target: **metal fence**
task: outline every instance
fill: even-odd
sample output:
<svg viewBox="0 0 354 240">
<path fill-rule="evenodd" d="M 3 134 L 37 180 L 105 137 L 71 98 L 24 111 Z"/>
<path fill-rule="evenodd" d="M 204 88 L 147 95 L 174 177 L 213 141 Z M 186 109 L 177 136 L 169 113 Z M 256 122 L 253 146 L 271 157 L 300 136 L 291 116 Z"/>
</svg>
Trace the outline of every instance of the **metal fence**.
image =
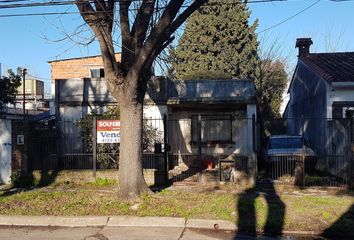
<svg viewBox="0 0 354 240">
<path fill-rule="evenodd" d="M 246 159 L 247 169 L 252 168 L 249 157 L 254 152 L 256 135 L 254 126 L 255 124 L 254 119 L 240 118 L 236 118 L 229 115 L 222 116 L 216 115 L 192 116 L 190 118 L 168 119 L 168 143 L 171 149 L 168 155 L 168 177 L 174 182 L 199 182 L 206 178 L 211 182 L 217 182 L 221 180 L 220 178 L 222 170 L 219 163 L 223 159 L 233 156 L 232 161 L 236 163 L 229 169 L 235 171 L 244 171 L 244 167 L 238 167 L 244 164 L 244 159 Z M 238 159 L 243 159 L 242 163 L 236 164 L 241 161 Z"/>
<path fill-rule="evenodd" d="M 96 158 L 93 157 L 92 124 L 93 119 L 80 119 L 78 120 L 67 120 L 57 122 L 55 126 L 49 126 L 42 124 L 36 124 L 31 131 L 32 138 L 28 146 L 29 158 L 29 166 L 30 170 L 97 170 L 119 170 L 119 143 L 113 143 L 97 144 L 96 149 Z M 142 155 L 143 169 L 154 169 L 162 172 L 164 168 L 163 154 L 161 151 L 161 147 L 163 140 L 162 134 L 159 128 L 163 120 L 159 119 L 146 119 L 144 122 L 144 137 L 143 144 L 144 150 Z"/>
<path fill-rule="evenodd" d="M 288 144 L 284 137 L 279 143 L 283 148 L 280 147 L 272 149 L 270 141 L 264 144 L 262 158 L 265 168 L 260 178 L 270 179 L 276 183 L 286 185 L 311 186 L 340 187 L 348 187 L 353 177 L 353 156 L 352 147 L 353 138 L 352 134 L 353 124 L 351 119 L 337 119 L 313 118 L 309 119 L 301 118 L 295 119 L 275 119 L 269 121 L 265 121 L 264 130 L 271 135 L 280 135 L 301 136 L 301 144 L 295 147 Z"/>
<path fill-rule="evenodd" d="M 171 119 L 144 119 L 143 160 L 143 169 L 152 169 L 166 173 L 172 182 L 187 181 L 198 182 L 202 174 L 206 172 L 217 181 L 220 180 L 221 172 L 219 161 L 231 156 L 235 164 L 232 170 L 247 173 L 255 169 L 255 164 L 252 159 L 252 154 L 258 150 L 258 161 L 263 163 L 264 169 L 259 169 L 259 178 L 271 180 L 278 184 L 312 186 L 335 186 L 346 187 L 353 181 L 354 171 L 352 146 L 353 140 L 353 121 L 349 119 L 274 119 L 270 121 L 264 121 L 262 126 L 258 128 L 255 119 L 224 117 L 218 117 L 197 118 L 192 116 L 191 118 Z M 69 120 L 57 122 L 55 126 L 39 125 L 34 126 L 31 132 L 32 139 L 28 141 L 29 165 L 30 170 L 93 170 L 95 165 L 98 171 L 108 169 L 119 170 L 119 144 L 98 144 L 96 158 L 93 157 L 92 120 Z M 297 153 L 267 155 L 267 143 L 260 140 L 262 148 L 257 149 L 257 128 L 271 135 L 285 134 L 302 136 L 305 142 Z M 308 154 L 307 148 L 313 149 L 314 155 Z"/>
</svg>

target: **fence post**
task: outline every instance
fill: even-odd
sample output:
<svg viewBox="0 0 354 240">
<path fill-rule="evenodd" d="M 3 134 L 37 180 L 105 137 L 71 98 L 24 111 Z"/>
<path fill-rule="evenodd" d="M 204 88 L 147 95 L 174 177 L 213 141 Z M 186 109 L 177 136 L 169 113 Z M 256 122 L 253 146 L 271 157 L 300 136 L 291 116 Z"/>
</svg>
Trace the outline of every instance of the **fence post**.
<svg viewBox="0 0 354 240">
<path fill-rule="evenodd" d="M 96 127 L 97 121 L 96 117 L 93 117 L 93 123 L 92 134 L 93 150 L 93 176 L 95 179 L 96 175 L 96 161 L 97 147 L 96 149 L 97 145 L 97 129 Z"/>
<path fill-rule="evenodd" d="M 55 170 L 59 171 L 60 169 L 61 164 L 61 160 L 62 142 L 62 128 L 63 122 L 59 120 L 59 121 L 56 122 L 56 129 L 55 136 L 57 141 L 56 142 L 56 160 L 55 164 L 51 163 L 54 165 Z M 65 122 L 64 123 L 65 125 Z"/>
<path fill-rule="evenodd" d="M 167 118 L 166 113 L 163 117 L 163 122 L 164 134 L 163 138 L 164 144 L 164 153 L 163 151 L 164 157 L 164 179 L 166 183 L 168 180 L 169 163 L 168 160 L 168 151 L 170 150 L 169 147 L 168 143 L 167 126 Z"/>
<path fill-rule="evenodd" d="M 197 139 L 198 143 L 197 141 L 198 149 L 198 160 L 200 164 L 202 159 L 202 154 L 201 137 L 201 127 L 202 123 L 201 125 L 202 119 L 200 114 L 198 115 L 197 126 Z"/>
<path fill-rule="evenodd" d="M 256 126 L 255 114 L 252 114 L 252 140 L 253 152 L 256 152 L 256 133 L 255 124 Z"/>
<path fill-rule="evenodd" d="M 350 170 L 349 187 L 350 189 L 354 189 L 354 125 L 353 116 L 350 116 L 349 124 L 350 124 L 350 159 Z"/>
<path fill-rule="evenodd" d="M 252 160 L 252 173 L 253 183 L 256 183 L 258 174 L 258 160 L 257 155 L 256 138 L 256 118 L 255 114 L 252 114 L 252 154 L 251 152 Z M 249 121 L 249 119 L 246 120 Z"/>
<path fill-rule="evenodd" d="M 351 151 L 350 162 L 350 170 L 349 187 L 350 189 L 354 189 L 354 142 L 351 142 L 351 146 L 350 153 Z"/>
</svg>

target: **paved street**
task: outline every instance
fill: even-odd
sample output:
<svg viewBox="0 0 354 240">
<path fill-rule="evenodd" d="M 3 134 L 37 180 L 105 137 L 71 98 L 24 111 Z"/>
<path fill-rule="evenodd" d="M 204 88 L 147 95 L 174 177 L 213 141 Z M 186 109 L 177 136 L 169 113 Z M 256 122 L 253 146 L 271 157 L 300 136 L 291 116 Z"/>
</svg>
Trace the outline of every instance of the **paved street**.
<svg viewBox="0 0 354 240">
<path fill-rule="evenodd" d="M 293 237 L 285 236 L 280 238 L 260 237 L 251 237 L 233 232 L 233 231 L 208 230 L 194 229 L 188 229 L 172 227 L 103 227 L 99 228 L 89 227 L 76 228 L 52 227 L 10 227 L 0 226 L 0 240 L 71 240 L 139 240 L 187 240 L 191 239 L 196 240 L 212 240 L 216 239 L 227 240 L 232 239 L 249 240 L 258 239 L 269 240 L 282 239 L 286 240 L 299 239 L 303 240 L 316 239 L 322 239 L 324 238 L 306 237 Z"/>
</svg>

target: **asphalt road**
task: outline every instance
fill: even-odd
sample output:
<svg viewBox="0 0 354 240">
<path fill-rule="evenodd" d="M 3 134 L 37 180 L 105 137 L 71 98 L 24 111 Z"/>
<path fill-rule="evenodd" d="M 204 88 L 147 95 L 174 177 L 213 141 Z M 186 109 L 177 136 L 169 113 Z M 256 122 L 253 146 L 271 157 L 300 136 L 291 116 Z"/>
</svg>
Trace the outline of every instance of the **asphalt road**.
<svg viewBox="0 0 354 240">
<path fill-rule="evenodd" d="M 196 240 L 212 240 L 216 239 L 227 240 L 235 239 L 246 240 L 256 240 L 254 239 L 271 240 L 280 239 L 289 240 L 297 239 L 299 240 L 322 239 L 324 238 L 310 237 L 298 237 L 284 236 L 279 238 L 267 237 L 263 236 L 253 237 L 236 233 L 232 231 L 209 230 L 195 229 L 189 229 L 169 227 L 114 227 L 92 228 L 88 227 L 82 228 L 45 227 L 8 227 L 2 226 L 0 229 L 0 240 L 71 240 L 151 240 L 187 240 L 191 239 Z"/>
</svg>

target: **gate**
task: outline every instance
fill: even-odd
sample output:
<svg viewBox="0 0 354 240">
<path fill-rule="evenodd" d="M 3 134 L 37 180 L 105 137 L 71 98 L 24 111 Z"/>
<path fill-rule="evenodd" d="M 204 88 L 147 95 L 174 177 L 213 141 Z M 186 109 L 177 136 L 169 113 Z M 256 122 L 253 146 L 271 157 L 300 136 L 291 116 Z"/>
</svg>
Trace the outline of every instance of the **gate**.
<svg viewBox="0 0 354 240">
<path fill-rule="evenodd" d="M 168 155 L 168 177 L 173 182 L 208 182 L 229 181 L 233 172 L 241 171 L 247 175 L 250 165 L 250 157 L 254 150 L 254 120 L 246 118 L 235 118 L 230 115 L 193 115 L 189 118 L 173 119 L 168 119 L 168 143 L 170 146 L 170 151 Z"/>
<path fill-rule="evenodd" d="M 264 174 L 259 178 L 264 178 L 272 181 L 277 184 L 286 185 L 311 186 L 336 187 L 349 187 L 352 175 L 353 158 L 352 153 L 352 123 L 350 119 L 305 118 L 291 118 L 287 119 L 274 119 L 267 121 L 264 127 L 271 135 L 280 135 L 301 136 L 301 141 L 297 148 L 288 136 L 283 136 L 281 141 L 273 146 L 274 150 L 269 146 L 263 146 L 265 155 L 262 160 L 264 165 Z"/>
<path fill-rule="evenodd" d="M 9 183 L 11 174 L 12 149 L 11 134 L 11 120 L 8 120 L 0 119 L 0 184 L 5 183 Z"/>
</svg>

